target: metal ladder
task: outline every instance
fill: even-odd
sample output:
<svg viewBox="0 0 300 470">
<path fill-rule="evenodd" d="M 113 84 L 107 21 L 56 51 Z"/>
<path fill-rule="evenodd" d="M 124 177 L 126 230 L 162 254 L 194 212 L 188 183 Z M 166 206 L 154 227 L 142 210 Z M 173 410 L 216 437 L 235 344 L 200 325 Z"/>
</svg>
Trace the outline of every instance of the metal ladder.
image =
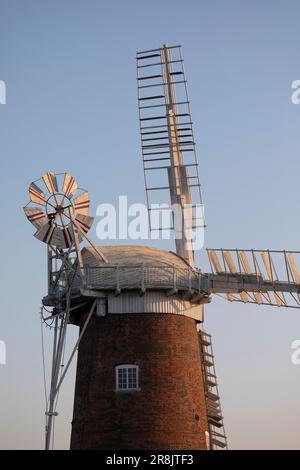
<svg viewBox="0 0 300 470">
<path fill-rule="evenodd" d="M 215 368 L 211 335 L 200 329 L 198 330 L 199 338 L 199 342 L 203 374 L 208 422 L 209 426 L 210 442 L 210 450 L 228 449 L 227 441 L 222 414 L 220 398 L 218 390 L 217 378 Z"/>
</svg>

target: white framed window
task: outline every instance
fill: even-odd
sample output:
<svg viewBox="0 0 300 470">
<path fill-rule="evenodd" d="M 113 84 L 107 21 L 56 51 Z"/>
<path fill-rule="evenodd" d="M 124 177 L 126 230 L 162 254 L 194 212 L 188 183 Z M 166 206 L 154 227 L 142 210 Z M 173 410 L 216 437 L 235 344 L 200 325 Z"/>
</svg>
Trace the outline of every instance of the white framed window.
<svg viewBox="0 0 300 470">
<path fill-rule="evenodd" d="M 123 364 L 116 366 L 116 391 L 129 390 L 139 390 L 139 369 L 137 365 L 129 364 Z"/>
</svg>

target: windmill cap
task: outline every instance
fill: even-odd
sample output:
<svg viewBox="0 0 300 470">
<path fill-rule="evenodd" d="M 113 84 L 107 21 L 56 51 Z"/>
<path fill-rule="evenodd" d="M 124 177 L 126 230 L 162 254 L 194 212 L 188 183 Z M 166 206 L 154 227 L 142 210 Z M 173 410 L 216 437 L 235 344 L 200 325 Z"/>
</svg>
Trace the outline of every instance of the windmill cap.
<svg viewBox="0 0 300 470">
<path fill-rule="evenodd" d="M 122 246 L 102 246 L 98 248 L 108 261 L 109 264 L 116 265 L 120 265 L 135 266 L 139 265 L 152 266 L 159 266 L 163 265 L 168 266 L 173 266 L 186 269 L 188 266 L 187 262 L 182 258 L 172 252 L 146 246 L 120 245 Z M 82 253 L 84 265 L 93 267 L 105 264 L 99 258 L 92 247 L 86 247 L 82 249 Z"/>
</svg>

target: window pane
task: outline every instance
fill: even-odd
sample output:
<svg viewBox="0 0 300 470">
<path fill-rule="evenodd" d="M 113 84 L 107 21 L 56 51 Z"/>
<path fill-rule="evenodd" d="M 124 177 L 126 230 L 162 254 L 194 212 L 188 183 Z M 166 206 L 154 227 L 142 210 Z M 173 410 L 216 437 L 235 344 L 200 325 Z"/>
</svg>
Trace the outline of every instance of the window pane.
<svg viewBox="0 0 300 470">
<path fill-rule="evenodd" d="M 118 388 L 121 389 L 126 389 L 127 387 L 126 372 L 126 368 L 119 368 L 118 371 Z"/>
<path fill-rule="evenodd" d="M 132 389 L 133 388 L 137 388 L 137 372 L 136 368 L 128 368 L 128 388 Z"/>
</svg>

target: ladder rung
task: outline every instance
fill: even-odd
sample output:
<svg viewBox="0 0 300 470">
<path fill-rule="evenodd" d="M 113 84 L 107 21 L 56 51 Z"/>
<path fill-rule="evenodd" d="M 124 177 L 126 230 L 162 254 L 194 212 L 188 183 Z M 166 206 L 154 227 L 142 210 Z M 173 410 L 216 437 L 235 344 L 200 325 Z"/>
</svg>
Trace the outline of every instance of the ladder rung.
<svg viewBox="0 0 300 470">
<path fill-rule="evenodd" d="M 214 415 L 220 415 L 221 417 L 221 411 L 219 403 L 216 403 L 216 402 L 209 399 L 207 399 L 207 405 L 208 411 Z"/>
<path fill-rule="evenodd" d="M 151 53 L 161 51 L 161 48 L 157 48 L 149 50 L 137 51 L 136 54 L 137 56 L 142 54 L 142 55 Z M 180 47 L 179 45 L 178 47 Z"/>
<path fill-rule="evenodd" d="M 161 116 L 150 117 L 144 118 L 140 118 L 140 121 L 154 120 L 159 119 L 166 119 L 167 116 L 165 115 L 159 115 Z"/>
<path fill-rule="evenodd" d="M 216 421 L 221 421 L 223 419 L 222 416 L 221 411 L 220 409 L 216 410 L 214 410 L 208 406 L 207 409 L 208 416 L 213 417 L 211 418 L 218 420 Z"/>
<path fill-rule="evenodd" d="M 142 85 L 138 86 L 138 89 L 150 88 L 155 87 L 164 86 L 168 85 L 168 84 L 164 82 L 159 82 L 161 83 L 156 83 L 148 85 Z M 186 83 L 188 82 L 185 80 L 177 80 L 175 81 L 169 82 L 169 85 L 176 85 Z"/>
<path fill-rule="evenodd" d="M 163 137 L 158 137 L 150 138 L 142 139 L 142 142 L 147 141 L 163 140 L 169 139 L 169 137 L 167 136 Z"/>
<path fill-rule="evenodd" d="M 141 127 L 141 130 L 159 128 L 163 128 L 167 129 L 167 124 L 163 124 L 161 125 L 145 126 Z M 181 122 L 177 125 L 181 126 L 186 125 L 190 126 L 194 123 L 191 121 L 187 122 Z"/>
<path fill-rule="evenodd" d="M 211 443 L 217 446 L 222 448 L 226 447 L 226 443 L 225 443 L 213 438 L 211 438 Z"/>
<path fill-rule="evenodd" d="M 210 357 L 214 358 L 214 356 L 210 353 L 206 352 L 208 351 L 203 351 L 203 354 Z"/>
<path fill-rule="evenodd" d="M 153 152 L 144 153 L 143 151 L 143 156 L 145 157 L 149 156 L 153 155 L 170 154 L 170 150 L 167 151 Z M 192 149 L 188 148 L 181 148 L 180 151 L 183 152 L 195 152 L 195 150 L 193 147 Z M 159 159 L 160 158 L 156 159 L 159 160 Z M 146 160 L 145 158 L 143 159 Z"/>
<path fill-rule="evenodd" d="M 215 431 L 211 431 L 211 435 L 213 436 L 220 437 L 226 439 L 226 437 L 224 433 L 219 433 Z"/>
<path fill-rule="evenodd" d="M 156 104 L 155 106 L 152 102 L 150 105 L 146 106 L 140 106 L 139 108 L 141 111 L 144 110 L 157 108 L 161 107 L 165 107 L 166 105 L 166 103 Z M 190 103 L 187 101 L 180 101 L 182 102 L 178 102 L 172 103 L 175 105 L 186 105 Z"/>
<path fill-rule="evenodd" d="M 219 395 L 213 393 L 209 391 L 207 392 L 207 396 L 211 399 L 216 401 L 220 399 Z"/>
<path fill-rule="evenodd" d="M 192 141 L 179 141 L 175 143 L 174 144 L 170 142 L 168 143 L 155 144 L 151 145 L 146 145 L 142 146 L 142 149 L 153 148 L 172 147 L 179 146 L 194 145 L 196 144 Z M 159 139 L 155 139 L 153 140 L 157 140 Z"/>
<path fill-rule="evenodd" d="M 143 63 L 142 65 L 137 65 L 137 68 L 142 68 L 156 66 L 161 66 L 165 64 L 165 61 L 158 61 L 160 62 L 155 62 L 148 64 Z M 174 60 L 168 61 L 169 65 L 171 63 L 183 63 L 183 59 L 178 59 Z"/>
<path fill-rule="evenodd" d="M 223 419 L 222 415 L 213 413 L 208 410 L 207 414 L 208 418 L 208 421 L 212 424 L 218 427 L 223 427 Z M 216 424 L 214 423 L 218 423 L 218 425 Z"/>
<path fill-rule="evenodd" d="M 221 410 L 219 402 L 209 398 L 206 398 L 206 401 L 208 409 L 213 413 L 220 413 L 221 415 Z"/>
<path fill-rule="evenodd" d="M 208 423 L 214 426 L 215 427 L 219 428 L 219 429 L 223 427 L 223 423 L 220 421 L 218 421 L 212 418 L 213 417 L 208 417 Z"/>
<path fill-rule="evenodd" d="M 158 131 L 144 132 L 141 132 L 141 135 L 148 135 L 157 134 L 168 133 L 168 130 L 162 130 Z"/>
<path fill-rule="evenodd" d="M 212 366 L 215 365 L 211 362 L 205 359 L 204 359 L 203 363 L 206 365 Z"/>
<path fill-rule="evenodd" d="M 139 98 L 139 101 L 147 100 L 156 99 L 164 98 L 164 95 L 153 95 L 155 96 L 151 96 Z"/>
<path fill-rule="evenodd" d="M 163 143 L 159 144 L 147 145 L 142 146 L 142 149 L 153 148 L 151 149 L 166 147 L 170 147 L 170 144 L 168 143 Z"/>
<path fill-rule="evenodd" d="M 146 167 L 143 169 L 146 171 L 151 170 L 166 169 L 170 168 L 170 165 L 164 165 L 164 166 Z M 196 164 L 185 164 L 181 165 L 173 165 L 172 168 L 192 167 L 197 166 L 197 164 Z M 197 205 L 193 204 L 189 207 L 195 208 L 196 206 Z M 190 178 L 194 178 L 198 179 L 198 177 L 188 177 L 190 180 Z M 151 160 L 149 159 L 150 160 L 145 160 L 145 164 L 146 163 Z M 160 159 L 153 159 L 156 161 L 160 161 Z"/>
<path fill-rule="evenodd" d="M 214 414 L 218 415 L 219 413 L 221 416 L 221 411 L 220 407 L 218 403 L 209 399 L 206 400 L 208 411 L 214 415 Z"/>
<path fill-rule="evenodd" d="M 202 344 L 206 346 L 210 346 L 211 344 L 211 343 L 203 339 L 201 339 Z"/>
<path fill-rule="evenodd" d="M 205 332 L 200 330 L 200 335 L 203 336 L 209 337 L 211 340 L 211 335 Z"/>
<path fill-rule="evenodd" d="M 149 55 L 137 57 L 138 60 L 151 58 L 156 57 L 160 57 L 160 54 L 153 54 Z"/>
<path fill-rule="evenodd" d="M 144 153 L 143 156 L 145 157 L 155 155 L 170 154 L 170 151 L 163 151 L 159 152 L 154 152 Z M 158 160 L 158 161 L 162 159 L 163 158 L 157 158 L 155 159 L 151 159 L 154 160 Z M 143 159 L 146 161 L 152 161 L 145 158 Z M 167 158 L 170 159 L 170 158 L 171 157 Z"/>
<path fill-rule="evenodd" d="M 181 45 L 179 44 L 171 46 L 166 46 L 159 48 L 148 50 L 141 51 L 137 51 L 136 55 L 141 54 L 146 54 L 155 52 L 160 51 L 162 51 L 164 49 L 169 49 L 167 50 L 173 49 L 177 49 L 181 48 Z"/>
<path fill-rule="evenodd" d="M 148 187 L 147 186 L 146 191 L 165 190 L 168 190 L 169 188 L 169 186 L 160 186 L 156 187 Z M 187 186 L 191 187 L 189 188 L 194 187 L 198 187 L 200 186 L 195 184 L 191 184 Z M 175 186 L 174 185 L 175 189 L 182 187 L 179 185 Z M 164 228 L 160 229 L 163 230 L 167 230 Z"/>
<path fill-rule="evenodd" d="M 145 80 L 157 78 L 161 78 L 162 76 L 161 74 L 158 74 L 154 75 L 146 76 L 142 77 L 138 77 L 138 80 Z"/>
<path fill-rule="evenodd" d="M 170 160 L 170 157 L 163 157 L 161 158 L 157 158 L 145 159 L 144 162 L 146 163 L 150 162 L 155 161 L 159 162 L 160 161 Z"/>
<path fill-rule="evenodd" d="M 208 418 L 210 418 L 218 422 L 222 421 L 223 419 L 222 415 L 219 413 L 217 413 L 208 409 Z"/>
<path fill-rule="evenodd" d="M 179 137 L 192 137 L 192 134 L 185 134 L 187 135 L 179 134 L 182 132 L 192 130 L 191 128 L 181 128 L 177 127 L 177 132 Z M 141 135 L 148 135 L 157 134 L 168 133 L 168 130 L 161 130 L 159 131 L 141 132 Z"/>
<path fill-rule="evenodd" d="M 216 375 L 210 372 L 207 372 L 206 375 L 213 378 L 217 379 Z"/>
<path fill-rule="evenodd" d="M 209 386 L 213 387 L 217 386 L 217 383 L 213 382 L 208 379 L 206 381 Z"/>
</svg>

